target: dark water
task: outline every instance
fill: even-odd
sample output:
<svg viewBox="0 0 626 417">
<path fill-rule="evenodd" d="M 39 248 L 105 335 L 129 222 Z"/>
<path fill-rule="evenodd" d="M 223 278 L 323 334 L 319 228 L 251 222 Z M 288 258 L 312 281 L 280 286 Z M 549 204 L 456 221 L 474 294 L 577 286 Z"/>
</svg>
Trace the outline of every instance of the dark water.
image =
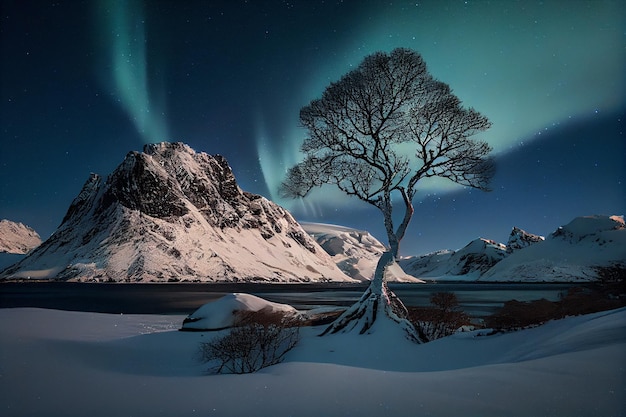
<svg viewBox="0 0 626 417">
<path fill-rule="evenodd" d="M 94 312 L 136 314 L 189 314 L 202 305 L 231 292 L 251 293 L 271 301 L 290 304 L 299 309 L 308 309 L 321 306 L 348 306 L 358 300 L 367 285 L 324 284 L 120 284 L 58 283 L 1 283 L 0 288 L 0 308 L 25 307 L 35 307 Z M 424 306 L 429 304 L 430 294 L 437 292 L 454 292 L 459 300 L 461 307 L 469 314 L 475 317 L 485 316 L 494 312 L 506 301 L 513 299 L 526 301 L 543 298 L 555 301 L 573 285 L 569 284 L 510 284 L 438 283 L 434 284 L 390 284 L 391 288 L 407 306 Z"/>
</svg>

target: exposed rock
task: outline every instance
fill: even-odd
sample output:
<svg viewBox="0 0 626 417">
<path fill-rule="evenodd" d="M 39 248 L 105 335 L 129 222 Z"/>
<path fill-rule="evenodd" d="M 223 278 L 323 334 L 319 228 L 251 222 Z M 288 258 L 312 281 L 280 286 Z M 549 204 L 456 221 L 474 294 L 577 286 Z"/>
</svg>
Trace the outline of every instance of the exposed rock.
<svg viewBox="0 0 626 417">
<path fill-rule="evenodd" d="M 160 143 L 145 146 L 143 153 L 131 152 L 106 180 L 96 174 L 92 174 L 70 206 L 58 230 L 36 250 L 23 260 L 3 273 L 3 277 L 22 278 L 55 278 L 85 281 L 252 281 L 350 281 L 348 277 L 339 270 L 331 259 L 301 227 L 286 210 L 261 196 L 242 191 L 237 184 L 233 173 L 225 158 L 196 152 L 183 143 Z"/>
<path fill-rule="evenodd" d="M 506 246 L 507 253 L 511 253 L 517 250 L 524 248 L 541 241 L 545 240 L 544 236 L 535 235 L 527 232 L 517 227 L 513 227 Z"/>
</svg>

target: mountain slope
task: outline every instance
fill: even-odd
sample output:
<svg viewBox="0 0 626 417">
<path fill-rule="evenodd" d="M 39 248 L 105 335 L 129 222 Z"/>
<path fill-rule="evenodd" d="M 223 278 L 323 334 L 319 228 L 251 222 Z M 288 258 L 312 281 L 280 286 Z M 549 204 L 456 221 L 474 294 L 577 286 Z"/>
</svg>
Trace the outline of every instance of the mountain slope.
<svg viewBox="0 0 626 417">
<path fill-rule="evenodd" d="M 515 252 L 494 266 L 481 277 L 479 281 L 586 281 L 599 279 L 602 268 L 620 267 L 626 269 L 626 229 L 623 216 L 596 216 L 577 217 L 566 225 L 559 228 L 544 240 Z"/>
<path fill-rule="evenodd" d="M 556 282 L 595 281 L 608 273 L 620 275 L 626 268 L 626 231 L 623 216 L 588 216 L 576 218 L 568 224 L 559 228 L 546 238 L 528 233 L 514 226 L 506 246 L 486 239 L 477 239 L 458 251 L 444 250 L 421 256 L 403 258 L 398 263 L 409 274 L 419 278 L 437 280 L 492 281 L 515 282 Z"/>
<path fill-rule="evenodd" d="M 38 233 L 31 228 L 21 223 L 17 223 L 4 219 L 0 221 L 0 253 L 19 254 L 25 254 L 41 244 L 41 239 Z"/>
<path fill-rule="evenodd" d="M 362 281 L 371 280 L 380 257 L 386 250 L 385 246 L 368 232 L 336 225 L 316 223 L 302 223 L 302 226 L 332 258 L 337 265 L 344 273 L 353 278 Z M 390 281 L 401 282 L 422 282 L 422 281 L 406 273 L 396 264 L 389 267 L 386 278 Z"/>
<path fill-rule="evenodd" d="M 422 256 L 414 257 L 409 257 L 401 259 L 399 263 L 403 270 L 409 274 L 421 278 L 431 278 L 456 277 L 451 279 L 476 279 L 483 273 L 503 259 L 506 255 L 506 246 L 488 239 L 479 238 L 474 240 L 458 251 L 446 250 L 439 251 Z"/>
<path fill-rule="evenodd" d="M 1 273 L 4 278 L 55 278 L 84 281 L 269 281 L 276 282 L 299 281 L 351 281 L 336 266 L 331 259 L 301 227 L 286 210 L 261 196 L 242 191 L 237 184 L 231 169 L 224 157 L 197 153 L 182 142 L 145 145 L 144 152 L 130 152 L 121 164 L 106 180 L 96 174 L 92 174 L 72 204 L 57 231 L 37 249 L 20 262 Z"/>
</svg>

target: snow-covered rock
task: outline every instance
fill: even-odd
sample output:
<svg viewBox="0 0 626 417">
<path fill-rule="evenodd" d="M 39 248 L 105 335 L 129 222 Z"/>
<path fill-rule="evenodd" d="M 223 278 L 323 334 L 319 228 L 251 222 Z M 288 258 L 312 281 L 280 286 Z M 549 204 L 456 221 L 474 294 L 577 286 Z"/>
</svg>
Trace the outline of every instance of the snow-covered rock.
<svg viewBox="0 0 626 417">
<path fill-rule="evenodd" d="M 331 258 L 302 228 L 286 210 L 261 196 L 241 191 L 230 167 L 223 156 L 198 153 L 183 143 L 158 143 L 144 146 L 144 152 L 131 152 L 106 180 L 93 173 L 69 208 L 60 226 L 52 236 L 20 262 L 4 271 L 0 278 L 53 278 L 82 281 L 128 281 L 132 282 L 175 281 L 237 281 L 304 282 L 353 281 L 338 269 Z"/>
<path fill-rule="evenodd" d="M 302 226 L 332 258 L 337 265 L 344 273 L 353 278 L 362 281 L 368 281 L 372 279 L 380 256 L 386 251 L 385 246 L 368 232 L 342 226 L 318 223 L 312 223 L 302 222 Z M 403 271 L 398 265 L 394 264 L 387 269 L 386 280 L 400 282 L 424 282 Z"/>
<path fill-rule="evenodd" d="M 526 247 L 546 239 L 543 236 L 535 235 L 527 232 L 517 227 L 513 227 L 506 246 L 507 253 L 511 253 L 515 251 Z"/>
<path fill-rule="evenodd" d="M 41 239 L 38 233 L 31 228 L 21 223 L 14 222 L 6 219 L 0 220 L 0 253 L 19 254 L 26 254 L 41 244 Z"/>
<path fill-rule="evenodd" d="M 271 313 L 281 313 L 285 315 L 297 315 L 298 311 L 290 305 L 271 302 L 259 297 L 253 295 L 241 293 L 232 293 L 226 295 L 215 301 L 203 305 L 185 319 L 182 326 L 183 330 L 217 330 L 227 328 L 233 326 L 236 321 L 236 314 L 239 312 L 257 312 L 262 310 Z"/>
<path fill-rule="evenodd" d="M 599 269 L 615 267 L 626 269 L 626 229 L 623 216 L 587 216 L 577 218 L 566 225 L 559 228 L 544 240 L 514 252 L 480 277 L 480 281 L 537 281 L 591 281 L 599 279 Z"/>
</svg>

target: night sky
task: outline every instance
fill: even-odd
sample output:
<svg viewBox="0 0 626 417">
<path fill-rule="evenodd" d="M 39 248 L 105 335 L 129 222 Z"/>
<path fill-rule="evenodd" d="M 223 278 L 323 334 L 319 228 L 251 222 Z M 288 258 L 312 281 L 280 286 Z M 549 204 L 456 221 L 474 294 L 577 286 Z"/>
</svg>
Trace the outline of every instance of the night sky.
<svg viewBox="0 0 626 417">
<path fill-rule="evenodd" d="M 626 213 L 626 142 L 623 135 L 626 103 L 626 7 L 624 1 L 312 1 L 77 1 L 1 1 L 0 45 L 0 217 L 25 223 L 47 238 L 55 229 L 91 172 L 108 175 L 130 150 L 141 150 L 146 142 L 183 141 L 196 150 L 226 156 L 242 189 L 263 195 L 289 208 L 299 220 L 334 223 L 368 230 L 386 243 L 381 214 L 363 203 L 331 191 L 318 192 L 303 201 L 283 201 L 275 194 L 286 169 L 299 160 L 298 150 L 305 133 L 298 125 L 299 109 L 321 95 L 325 87 L 359 64 L 367 54 L 406 46 L 422 54 L 432 75 L 449 84 L 465 105 L 489 117 L 494 126 L 480 137 L 493 145 L 498 170 L 489 193 L 437 184 L 421 189 L 415 201 L 416 212 L 400 252 L 406 256 L 446 248 L 457 249 L 479 236 L 505 242 L 513 225 L 544 236 L 579 215 Z"/>
</svg>

